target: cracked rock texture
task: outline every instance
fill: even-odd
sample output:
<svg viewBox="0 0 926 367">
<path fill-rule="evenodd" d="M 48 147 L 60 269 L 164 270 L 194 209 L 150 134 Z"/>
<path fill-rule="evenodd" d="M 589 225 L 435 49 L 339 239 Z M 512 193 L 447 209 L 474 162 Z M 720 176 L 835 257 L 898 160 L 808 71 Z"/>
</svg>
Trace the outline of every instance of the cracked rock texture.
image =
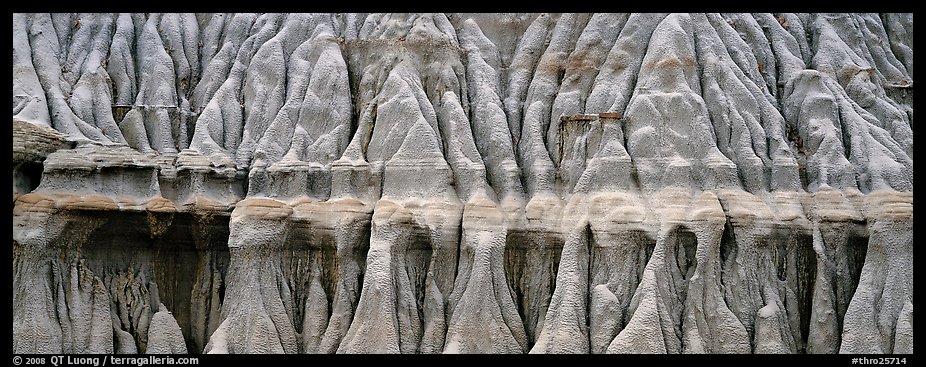
<svg viewBox="0 0 926 367">
<path fill-rule="evenodd" d="M 13 14 L 13 351 L 23 353 L 913 353 L 913 14 L 98 14 Z"/>
</svg>

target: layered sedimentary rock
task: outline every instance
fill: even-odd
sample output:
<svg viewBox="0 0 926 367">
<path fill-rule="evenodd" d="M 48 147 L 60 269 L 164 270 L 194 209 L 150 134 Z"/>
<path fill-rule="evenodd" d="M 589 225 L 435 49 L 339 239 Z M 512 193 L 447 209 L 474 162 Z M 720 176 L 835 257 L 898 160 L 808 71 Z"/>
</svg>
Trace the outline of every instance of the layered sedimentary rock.
<svg viewBox="0 0 926 367">
<path fill-rule="evenodd" d="M 913 15 L 903 14 L 71 14 L 13 14 L 13 349 L 15 353 L 913 353 Z"/>
</svg>

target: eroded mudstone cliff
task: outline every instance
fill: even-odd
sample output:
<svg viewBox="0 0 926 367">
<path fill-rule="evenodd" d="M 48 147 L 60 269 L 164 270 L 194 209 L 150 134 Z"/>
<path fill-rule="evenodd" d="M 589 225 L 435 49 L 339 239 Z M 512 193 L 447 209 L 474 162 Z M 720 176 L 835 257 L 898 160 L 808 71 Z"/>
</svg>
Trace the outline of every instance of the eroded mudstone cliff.
<svg viewBox="0 0 926 367">
<path fill-rule="evenodd" d="M 913 15 L 899 14 L 13 14 L 13 351 L 30 353 L 912 353 L 913 311 Z"/>
</svg>

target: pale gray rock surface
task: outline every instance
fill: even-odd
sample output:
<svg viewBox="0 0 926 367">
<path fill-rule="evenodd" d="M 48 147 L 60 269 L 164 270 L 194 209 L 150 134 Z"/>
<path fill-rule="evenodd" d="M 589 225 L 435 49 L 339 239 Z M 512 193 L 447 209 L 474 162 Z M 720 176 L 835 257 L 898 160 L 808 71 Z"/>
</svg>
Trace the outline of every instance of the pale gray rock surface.
<svg viewBox="0 0 926 367">
<path fill-rule="evenodd" d="M 13 351 L 22 353 L 913 353 L 913 14 L 461 14 L 301 14 L 60 13 L 13 15 Z"/>
</svg>

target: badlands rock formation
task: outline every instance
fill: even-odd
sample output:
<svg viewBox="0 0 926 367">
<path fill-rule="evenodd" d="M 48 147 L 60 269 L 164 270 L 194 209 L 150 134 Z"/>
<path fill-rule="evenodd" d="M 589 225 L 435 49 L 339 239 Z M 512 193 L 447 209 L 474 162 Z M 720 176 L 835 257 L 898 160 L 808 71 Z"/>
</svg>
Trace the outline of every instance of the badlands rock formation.
<svg viewBox="0 0 926 367">
<path fill-rule="evenodd" d="M 913 15 L 899 14 L 13 14 L 13 351 L 22 353 L 911 353 L 913 333 Z"/>
</svg>

